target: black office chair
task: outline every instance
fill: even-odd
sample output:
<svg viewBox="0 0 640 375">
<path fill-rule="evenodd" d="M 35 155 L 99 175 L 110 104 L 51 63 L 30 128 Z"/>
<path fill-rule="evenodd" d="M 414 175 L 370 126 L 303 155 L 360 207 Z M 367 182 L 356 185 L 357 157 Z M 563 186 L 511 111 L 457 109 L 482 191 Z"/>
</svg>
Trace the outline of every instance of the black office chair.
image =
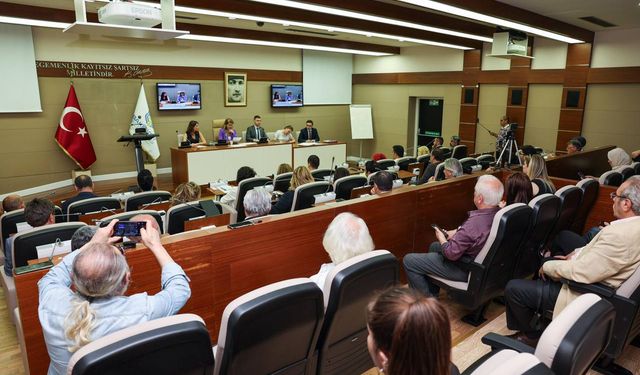
<svg viewBox="0 0 640 375">
<path fill-rule="evenodd" d="M 561 205 L 560 212 L 553 229 L 547 240 L 547 245 L 553 241 L 557 234 L 564 230 L 568 230 L 572 225 L 577 213 L 582 200 L 582 189 L 572 185 L 567 185 L 556 191 L 555 195 L 561 199 Z"/>
<path fill-rule="evenodd" d="M 427 165 L 429 164 L 430 160 L 430 154 L 425 154 L 427 155 L 422 155 L 417 157 L 417 162 L 422 163 L 426 166 Z"/>
<path fill-rule="evenodd" d="M 80 215 L 94 212 L 113 211 L 121 208 L 121 203 L 117 198 L 105 197 L 96 197 L 77 201 L 70 204 L 67 209 L 67 221 L 78 221 L 80 216 Z"/>
<path fill-rule="evenodd" d="M 460 160 L 467 157 L 467 146 L 465 145 L 458 145 L 454 147 L 452 152 L 451 157 L 452 158 Z"/>
<path fill-rule="evenodd" d="M 317 346 L 318 360 L 317 374 L 329 375 L 334 374 L 358 374 L 363 373 L 374 366 L 367 351 L 367 326 L 364 312 L 374 292 L 396 284 L 399 280 L 399 271 L 397 259 L 392 254 L 385 250 L 376 250 L 352 258 L 336 266 L 329 274 L 326 279 L 323 287 L 325 306 L 325 316 Z"/>
<path fill-rule="evenodd" d="M 213 375 L 215 363 L 209 333 L 201 317 L 193 314 L 180 314 L 140 323 L 95 340 L 82 347 L 71 356 L 68 365 L 68 373 L 72 375 L 105 375 L 109 374 L 130 375 L 146 374 L 163 375 L 183 374 L 188 375 Z"/>
<path fill-rule="evenodd" d="M 172 198 L 172 194 L 167 191 L 151 191 L 147 192 L 143 192 L 132 195 L 127 198 L 124 203 L 125 211 L 131 211 L 145 209 L 149 205 L 159 203 L 168 202 Z"/>
<path fill-rule="evenodd" d="M 640 162 L 636 162 L 632 164 L 632 165 L 634 169 L 634 175 L 640 175 Z"/>
<path fill-rule="evenodd" d="M 28 261 L 34 259 L 39 259 L 36 247 L 42 245 L 53 244 L 57 242 L 63 242 L 71 239 L 76 230 L 81 227 L 86 226 L 86 224 L 81 222 L 70 222 L 47 225 L 39 227 L 23 232 L 17 234 L 11 238 L 13 257 L 13 264 L 14 268 L 28 265 Z"/>
<path fill-rule="evenodd" d="M 279 282 L 252 291 L 230 302 L 223 312 L 217 344 L 214 349 L 216 361 L 215 374 L 304 374 L 313 369 L 309 361 L 315 348 L 324 312 L 322 291 L 309 278 L 299 278 Z"/>
<path fill-rule="evenodd" d="M 599 188 L 599 183 L 594 179 L 590 178 L 586 178 L 579 181 L 575 186 L 582 190 L 582 200 L 575 215 L 575 218 L 571 228 L 575 233 L 582 234 L 587 217 L 589 212 L 597 199 Z"/>
<path fill-rule="evenodd" d="M 464 322 L 476 326 L 485 321 L 484 312 L 493 298 L 501 296 L 507 283 L 510 279 L 516 262 L 516 255 L 528 229 L 532 210 L 529 206 L 519 203 L 514 203 L 499 210 L 494 217 L 487 241 L 479 253 L 473 258 L 464 256 L 456 262 L 459 267 L 469 271 L 468 281 L 455 281 L 428 274 L 429 280 L 447 290 L 447 294 L 452 300 L 475 312 L 462 318 Z"/>
<path fill-rule="evenodd" d="M 310 172 L 315 181 L 329 181 L 325 178 L 328 177 L 332 174 L 332 169 L 317 169 Z"/>
<path fill-rule="evenodd" d="M 254 177 L 243 180 L 239 183 L 237 189 L 237 195 L 235 207 L 235 211 L 237 212 L 237 221 L 243 221 L 245 217 L 243 201 L 245 196 L 248 191 L 256 187 L 263 187 L 267 185 L 273 184 L 273 180 L 265 177 Z"/>
<path fill-rule="evenodd" d="M 623 180 L 623 176 L 620 172 L 612 171 L 607 171 L 600 176 L 599 181 L 600 184 L 605 185 L 611 186 L 618 187 L 622 184 Z"/>
<path fill-rule="evenodd" d="M 102 224 L 107 224 L 112 220 L 117 219 L 120 221 L 128 221 L 133 217 L 137 215 L 151 215 L 156 221 L 160 229 L 160 234 L 164 233 L 164 228 L 163 219 L 164 213 L 159 212 L 155 210 L 137 210 L 133 211 L 129 211 L 109 216 L 101 219 Z"/>
<path fill-rule="evenodd" d="M 275 176 L 274 179 L 274 191 L 279 191 L 283 193 L 284 193 L 289 190 L 291 177 L 292 179 L 293 172 L 287 172 Z"/>
<path fill-rule="evenodd" d="M 520 352 L 533 354 L 556 374 L 571 375 L 586 374 L 606 348 L 612 336 L 616 311 L 611 303 L 594 294 L 588 293 L 580 296 L 570 303 L 547 327 L 543 333 L 535 349 L 514 339 L 493 333 L 489 333 L 482 338 L 482 342 L 496 350 L 510 349 Z"/>
<path fill-rule="evenodd" d="M 472 171 L 472 167 L 474 167 L 479 164 L 478 163 L 476 159 L 471 157 L 465 157 L 460 160 L 460 164 L 462 165 L 463 171 L 465 173 L 471 173 Z"/>
<path fill-rule="evenodd" d="M 312 207 L 315 203 L 315 195 L 319 194 L 323 194 L 332 191 L 332 185 L 327 181 L 317 181 L 312 183 L 308 183 L 297 187 L 295 190 L 292 204 L 291 208 L 291 212 L 308 208 Z"/>
<path fill-rule="evenodd" d="M 498 374 L 521 375 L 553 375 L 552 371 L 534 355 L 530 353 L 522 353 L 509 349 L 502 349 L 504 350 L 495 351 L 477 361 L 464 371 L 461 375 L 491 375 Z"/>
<path fill-rule="evenodd" d="M 164 233 L 173 234 L 184 232 L 184 223 L 187 221 L 207 216 L 206 212 L 199 201 L 194 201 L 177 205 L 170 208 L 165 215 L 165 226 Z M 227 205 L 218 202 L 214 202 L 218 212 L 212 216 L 229 213 L 230 215 L 230 223 L 236 223 L 237 215 L 234 209 Z"/>
<path fill-rule="evenodd" d="M 5 213 L 0 216 L 0 231 L 2 239 L 0 245 L 0 249 L 2 249 L 2 254 L 0 254 L 1 264 L 4 262 L 4 245 L 7 238 L 12 234 L 17 233 L 17 224 L 25 222 L 24 209 L 20 209 Z M 66 215 L 62 215 L 62 209 L 58 206 L 54 206 L 54 214 L 56 223 L 66 222 Z"/>
<path fill-rule="evenodd" d="M 394 167 L 397 165 L 396 164 L 395 160 L 391 159 L 382 159 L 376 162 L 377 167 L 381 170 L 386 170 L 390 167 Z"/>
<path fill-rule="evenodd" d="M 434 180 L 436 181 L 440 181 L 445 179 L 444 170 L 444 162 L 440 162 L 442 163 L 437 164 L 434 174 Z"/>
<path fill-rule="evenodd" d="M 484 170 L 490 167 L 490 164 L 495 162 L 495 157 L 492 155 L 488 154 L 479 155 L 476 159 L 479 165 L 481 165 L 483 170 Z"/>
<path fill-rule="evenodd" d="M 633 167 L 631 166 L 629 166 L 624 168 L 619 172 L 622 174 L 622 178 L 623 182 L 634 175 L 635 175 L 635 171 Z"/>
<path fill-rule="evenodd" d="M 595 364 L 594 369 L 603 374 L 630 374 L 632 373 L 614 362 L 622 353 L 627 346 L 629 344 L 640 335 L 640 267 L 638 267 L 633 274 L 616 289 L 611 288 L 607 285 L 601 283 L 591 284 L 584 284 L 566 280 L 561 281 L 569 286 L 569 288 L 578 293 L 594 293 L 610 302 L 614 307 L 616 312 L 612 338 L 599 361 Z"/>
<path fill-rule="evenodd" d="M 529 205 L 532 209 L 531 220 L 528 232 L 517 256 L 517 262 L 512 275 L 512 279 L 520 279 L 525 278 L 535 273 L 539 269 L 541 262 L 543 249 L 549 235 L 553 229 L 560 211 L 561 203 L 560 198 L 552 194 L 541 194 L 530 201 Z"/>
<path fill-rule="evenodd" d="M 443 157 L 444 159 L 451 158 L 452 152 L 451 148 L 447 147 L 441 147 L 440 149 L 443 153 Z"/>
<path fill-rule="evenodd" d="M 408 166 L 413 163 L 414 163 L 418 162 L 416 158 L 411 156 L 405 156 L 407 157 L 403 157 L 396 160 L 396 164 L 399 168 L 400 170 L 404 170 L 408 171 Z"/>
<path fill-rule="evenodd" d="M 339 179 L 334 182 L 333 189 L 336 194 L 336 199 L 342 199 L 346 200 L 350 199 L 351 191 L 355 188 L 367 185 L 367 178 L 363 176 L 358 175 L 349 176 L 343 177 Z"/>
</svg>

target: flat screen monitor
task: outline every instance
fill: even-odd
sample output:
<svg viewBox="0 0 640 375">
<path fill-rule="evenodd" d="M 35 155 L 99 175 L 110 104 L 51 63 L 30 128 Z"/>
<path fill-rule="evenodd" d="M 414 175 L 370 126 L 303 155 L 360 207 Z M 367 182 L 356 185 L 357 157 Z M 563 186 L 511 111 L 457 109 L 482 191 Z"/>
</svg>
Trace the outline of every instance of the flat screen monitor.
<svg viewBox="0 0 640 375">
<path fill-rule="evenodd" d="M 275 85 L 271 85 L 271 97 L 272 107 L 303 107 L 303 85 Z"/>
<path fill-rule="evenodd" d="M 198 110 L 202 108 L 201 95 L 201 85 L 198 83 L 157 83 L 157 97 L 158 109 L 159 111 L 182 110 Z"/>
</svg>

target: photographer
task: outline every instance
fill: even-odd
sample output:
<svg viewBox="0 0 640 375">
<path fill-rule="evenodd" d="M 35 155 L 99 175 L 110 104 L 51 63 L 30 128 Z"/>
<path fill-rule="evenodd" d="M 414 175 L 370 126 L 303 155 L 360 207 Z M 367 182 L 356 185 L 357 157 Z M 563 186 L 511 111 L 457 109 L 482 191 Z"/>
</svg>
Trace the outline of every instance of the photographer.
<svg viewBox="0 0 640 375">
<path fill-rule="evenodd" d="M 497 161 L 501 154 L 504 147 L 506 146 L 509 139 L 515 139 L 515 132 L 517 128 L 517 124 L 511 124 L 508 116 L 505 115 L 500 118 L 500 125 L 501 127 L 498 133 L 492 131 L 488 131 L 491 135 L 497 138 L 496 143 L 496 153 L 495 157 Z M 507 149 L 504 154 L 502 160 L 506 160 L 506 164 L 519 164 L 517 156 L 517 147 L 510 151 L 507 145 Z M 511 154 L 508 153 L 511 151 Z"/>
<path fill-rule="evenodd" d="M 50 359 L 49 374 L 65 374 L 71 354 L 92 341 L 119 330 L 147 321 L 176 314 L 188 300 L 191 293 L 187 277 L 180 266 L 176 264 L 160 242 L 160 234 L 152 223 L 147 222 L 146 228 L 140 230 L 143 243 L 154 255 L 162 270 L 161 281 L 162 290 L 153 296 L 143 293 L 128 296 L 124 296 L 130 281 L 130 272 L 124 255 L 114 245 L 121 237 L 112 237 L 114 227 L 118 220 L 112 220 L 106 227 L 98 229 L 92 240 L 80 249 L 65 256 L 61 263 L 52 268 L 38 283 L 39 295 L 39 317 Z"/>
</svg>

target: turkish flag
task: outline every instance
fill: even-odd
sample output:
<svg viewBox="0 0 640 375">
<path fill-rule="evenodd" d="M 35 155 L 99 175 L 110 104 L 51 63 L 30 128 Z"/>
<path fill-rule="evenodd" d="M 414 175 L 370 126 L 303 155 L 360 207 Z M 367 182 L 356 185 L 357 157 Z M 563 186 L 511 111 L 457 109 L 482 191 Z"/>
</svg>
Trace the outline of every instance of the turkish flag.
<svg viewBox="0 0 640 375">
<path fill-rule="evenodd" d="M 58 144 L 82 169 L 86 169 L 96 161 L 96 156 L 81 110 L 73 85 L 71 85 L 66 102 L 65 106 L 62 112 L 55 136 L 55 139 Z"/>
</svg>

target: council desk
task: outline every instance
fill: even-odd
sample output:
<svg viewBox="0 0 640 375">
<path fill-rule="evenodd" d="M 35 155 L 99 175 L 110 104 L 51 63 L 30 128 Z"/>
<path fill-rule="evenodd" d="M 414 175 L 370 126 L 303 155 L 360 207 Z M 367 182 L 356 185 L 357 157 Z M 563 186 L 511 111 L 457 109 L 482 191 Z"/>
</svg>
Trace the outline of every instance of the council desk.
<svg viewBox="0 0 640 375">
<path fill-rule="evenodd" d="M 177 184 L 192 181 L 200 185 L 219 180 L 235 180 L 237 171 L 241 166 L 251 166 L 256 172 L 258 176 L 266 176 L 275 174 L 280 164 L 285 163 L 295 166 L 306 165 L 306 161 L 309 155 L 314 154 L 319 155 L 321 162 L 321 167 L 329 169 L 332 158 L 338 166 L 346 161 L 346 143 L 319 143 L 301 146 L 290 143 L 279 143 L 275 142 L 266 144 L 244 143 L 228 146 L 202 146 L 187 148 L 171 148 L 173 182 Z"/>
</svg>

